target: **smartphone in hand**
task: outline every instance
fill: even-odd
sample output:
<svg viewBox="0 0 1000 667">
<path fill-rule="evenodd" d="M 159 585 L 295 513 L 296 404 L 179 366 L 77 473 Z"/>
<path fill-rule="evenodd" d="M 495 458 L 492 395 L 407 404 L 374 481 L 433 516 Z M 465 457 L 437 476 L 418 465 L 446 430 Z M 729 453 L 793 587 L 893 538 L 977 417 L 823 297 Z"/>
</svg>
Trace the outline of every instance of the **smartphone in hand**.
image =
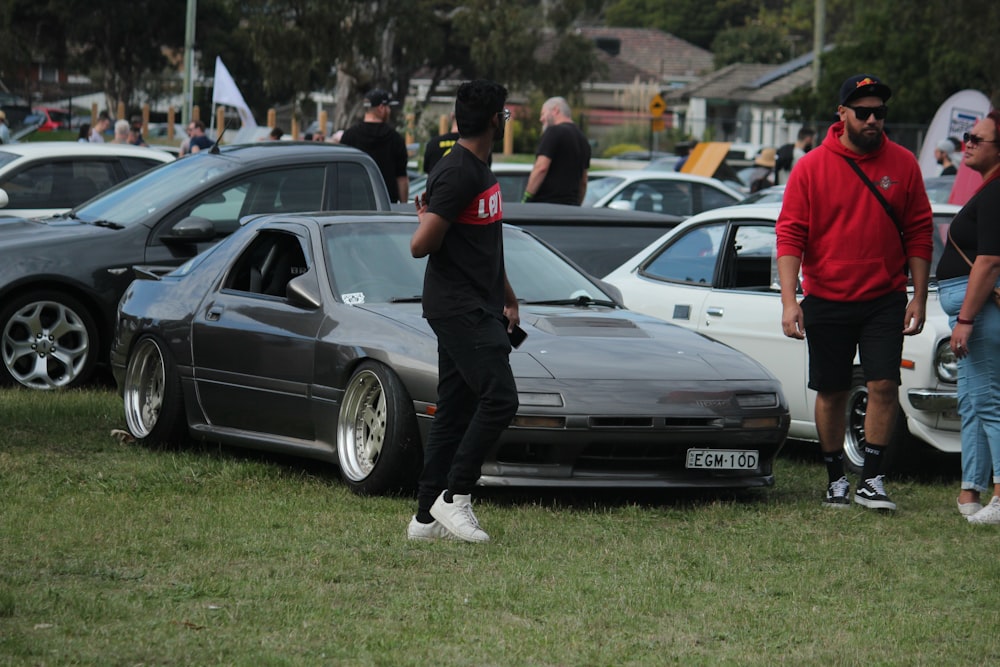
<svg viewBox="0 0 1000 667">
<path fill-rule="evenodd" d="M 512 331 L 508 332 L 508 335 L 510 343 L 513 348 L 518 348 L 523 342 L 527 336 L 526 332 L 519 326 L 515 325 Z"/>
</svg>

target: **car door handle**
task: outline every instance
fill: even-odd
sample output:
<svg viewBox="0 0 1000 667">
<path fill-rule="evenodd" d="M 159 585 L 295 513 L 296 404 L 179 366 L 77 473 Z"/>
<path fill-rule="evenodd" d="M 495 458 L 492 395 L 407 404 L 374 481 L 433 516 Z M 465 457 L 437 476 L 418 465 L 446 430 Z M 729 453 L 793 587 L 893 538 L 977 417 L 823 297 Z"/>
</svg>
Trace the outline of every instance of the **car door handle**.
<svg viewBox="0 0 1000 667">
<path fill-rule="evenodd" d="M 706 315 L 714 317 L 722 317 L 724 314 L 724 308 L 720 307 L 708 307 L 706 310 Z"/>
<path fill-rule="evenodd" d="M 209 321 L 218 321 L 221 317 L 222 311 L 223 313 L 223 308 L 219 306 L 212 306 L 208 311 L 205 318 Z"/>
</svg>

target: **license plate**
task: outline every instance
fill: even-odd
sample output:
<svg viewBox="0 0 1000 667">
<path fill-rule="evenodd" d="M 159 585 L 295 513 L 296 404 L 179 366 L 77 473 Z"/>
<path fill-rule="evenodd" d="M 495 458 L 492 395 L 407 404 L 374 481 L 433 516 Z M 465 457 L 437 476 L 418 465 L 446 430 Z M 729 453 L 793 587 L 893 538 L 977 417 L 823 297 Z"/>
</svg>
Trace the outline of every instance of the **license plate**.
<svg viewBox="0 0 1000 667">
<path fill-rule="evenodd" d="M 687 453 L 686 468 L 692 469 L 716 469 L 739 470 L 752 470 L 758 468 L 759 462 L 759 452 L 755 450 L 723 450 L 689 449 Z"/>
</svg>

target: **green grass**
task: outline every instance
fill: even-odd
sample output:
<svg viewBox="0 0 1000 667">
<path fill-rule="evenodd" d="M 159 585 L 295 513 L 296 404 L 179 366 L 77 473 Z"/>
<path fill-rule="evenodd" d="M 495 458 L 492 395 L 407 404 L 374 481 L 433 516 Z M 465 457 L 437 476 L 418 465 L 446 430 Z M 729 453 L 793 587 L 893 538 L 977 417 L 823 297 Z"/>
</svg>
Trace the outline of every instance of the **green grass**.
<svg viewBox="0 0 1000 667">
<path fill-rule="evenodd" d="M 494 541 L 488 545 L 408 543 L 403 533 L 415 505 L 411 498 L 359 498 L 345 490 L 332 466 L 204 445 L 173 451 L 119 443 L 108 434 L 123 425 L 119 398 L 110 390 L 52 393 L 0 390 L 0 665 L 801 665 L 996 665 L 1000 660 L 996 588 L 1000 577 L 1000 530 L 968 525 L 955 510 L 958 459 L 937 457 L 889 483 L 900 510 L 895 514 L 824 510 L 817 502 L 826 477 L 811 447 L 791 444 L 777 464 L 775 488 L 739 493 L 483 491 L 476 511 Z"/>
</svg>

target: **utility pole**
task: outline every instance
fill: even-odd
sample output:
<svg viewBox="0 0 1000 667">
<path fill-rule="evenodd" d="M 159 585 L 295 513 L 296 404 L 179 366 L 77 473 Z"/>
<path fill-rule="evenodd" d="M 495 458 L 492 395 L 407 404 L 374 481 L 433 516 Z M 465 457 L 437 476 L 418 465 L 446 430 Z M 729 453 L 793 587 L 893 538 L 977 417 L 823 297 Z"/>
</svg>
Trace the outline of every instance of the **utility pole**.
<svg viewBox="0 0 1000 667">
<path fill-rule="evenodd" d="M 819 87 L 820 71 L 820 57 L 823 52 L 825 27 L 825 0 L 814 0 L 814 26 L 813 49 L 813 68 L 812 87 L 814 92 L 818 91 Z"/>
<path fill-rule="evenodd" d="M 187 0 L 185 31 L 184 64 L 182 120 L 186 128 L 192 119 L 193 95 L 193 67 L 195 31 L 195 23 L 197 4 L 197 0 Z"/>
</svg>

